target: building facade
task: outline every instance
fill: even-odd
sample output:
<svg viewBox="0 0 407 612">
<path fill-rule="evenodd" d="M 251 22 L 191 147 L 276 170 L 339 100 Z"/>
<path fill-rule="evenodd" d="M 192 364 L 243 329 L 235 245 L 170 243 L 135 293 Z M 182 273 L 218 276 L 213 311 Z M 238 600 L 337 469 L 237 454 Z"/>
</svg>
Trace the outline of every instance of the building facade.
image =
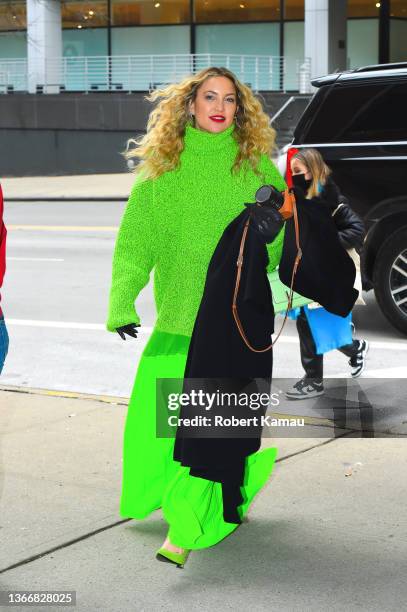
<svg viewBox="0 0 407 612">
<path fill-rule="evenodd" d="M 227 65 L 246 83 L 261 94 L 265 110 L 274 119 L 279 147 L 290 140 L 292 129 L 310 97 L 310 78 L 341 70 L 370 64 L 407 61 L 407 0 L 144 0 L 0 0 L 0 93 L 17 95 L 0 95 L 0 175 L 8 176 L 126 171 L 126 165 L 121 153 L 128 139 L 144 132 L 150 107 L 145 100 L 145 91 L 209 65 Z"/>
<path fill-rule="evenodd" d="M 368 64 L 407 61 L 407 0 L 334 0 L 96 0 L 0 0 L 0 59 L 13 58 L 26 58 L 30 40 L 41 34 L 30 32 L 34 26 L 29 24 L 29 12 L 35 4 L 42 6 L 60 5 L 60 17 L 62 25 L 61 52 L 64 57 L 87 56 L 114 56 L 174 54 L 242 54 L 285 57 L 288 63 L 307 56 L 306 11 L 318 10 L 343 4 L 346 12 L 344 18 L 344 65 L 330 65 L 330 69 L 351 68 Z M 316 22 L 309 35 L 314 41 L 324 34 Z M 327 54 L 326 44 L 322 42 L 319 54 Z"/>
</svg>

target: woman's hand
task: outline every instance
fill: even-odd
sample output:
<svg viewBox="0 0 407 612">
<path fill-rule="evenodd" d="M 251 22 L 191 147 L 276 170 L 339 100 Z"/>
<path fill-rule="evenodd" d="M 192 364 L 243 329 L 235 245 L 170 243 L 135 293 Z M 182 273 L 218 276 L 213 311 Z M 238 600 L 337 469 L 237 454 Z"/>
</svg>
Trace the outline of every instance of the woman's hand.
<svg viewBox="0 0 407 612">
<path fill-rule="evenodd" d="M 123 340 L 127 340 L 126 339 L 125 333 L 126 334 L 134 338 L 137 338 L 137 327 L 141 327 L 139 326 L 141 325 L 132 323 L 121 327 L 117 328 L 116 329 L 117 332 Z"/>
<path fill-rule="evenodd" d="M 252 222 L 251 227 L 264 239 L 266 243 L 271 243 L 276 237 L 278 235 L 284 224 L 284 219 L 275 207 L 270 205 L 249 204 L 245 204 L 250 211 Z"/>
</svg>

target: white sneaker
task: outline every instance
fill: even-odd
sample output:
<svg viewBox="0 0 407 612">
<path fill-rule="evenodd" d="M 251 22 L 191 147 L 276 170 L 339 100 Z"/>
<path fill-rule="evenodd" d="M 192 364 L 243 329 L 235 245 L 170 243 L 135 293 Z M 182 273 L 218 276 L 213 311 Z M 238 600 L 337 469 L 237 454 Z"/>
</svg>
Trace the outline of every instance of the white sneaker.
<svg viewBox="0 0 407 612">
<path fill-rule="evenodd" d="M 367 340 L 360 340 L 359 343 L 359 348 L 357 353 L 349 359 L 349 364 L 351 367 L 351 376 L 354 378 L 359 377 L 365 368 L 366 360 L 366 355 L 369 348 L 369 344 Z"/>
<path fill-rule="evenodd" d="M 292 388 L 286 392 L 286 398 L 292 400 L 314 398 L 324 394 L 324 389 L 322 381 L 318 382 L 313 379 L 302 378 L 294 384 Z"/>
</svg>

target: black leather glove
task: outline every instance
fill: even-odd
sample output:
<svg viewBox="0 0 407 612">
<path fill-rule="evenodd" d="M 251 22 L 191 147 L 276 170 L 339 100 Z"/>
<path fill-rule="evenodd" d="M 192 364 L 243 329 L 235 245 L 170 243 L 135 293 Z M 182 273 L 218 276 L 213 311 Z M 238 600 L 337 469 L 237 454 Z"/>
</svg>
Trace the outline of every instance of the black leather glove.
<svg viewBox="0 0 407 612">
<path fill-rule="evenodd" d="M 252 221 L 251 226 L 263 239 L 267 243 L 271 243 L 281 230 L 284 224 L 284 219 L 275 207 L 267 204 L 261 205 L 257 204 L 244 204 L 250 211 Z"/>
<path fill-rule="evenodd" d="M 127 340 L 126 339 L 125 333 L 126 334 L 134 338 L 137 338 L 137 327 L 141 327 L 139 326 L 141 325 L 132 323 L 120 327 L 115 329 L 117 332 L 123 340 Z"/>
</svg>

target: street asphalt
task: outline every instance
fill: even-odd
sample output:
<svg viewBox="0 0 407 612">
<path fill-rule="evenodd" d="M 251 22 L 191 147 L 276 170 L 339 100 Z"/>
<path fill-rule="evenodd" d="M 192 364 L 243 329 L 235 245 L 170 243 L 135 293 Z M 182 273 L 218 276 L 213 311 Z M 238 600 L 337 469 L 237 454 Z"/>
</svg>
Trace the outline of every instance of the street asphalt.
<svg viewBox="0 0 407 612">
<path fill-rule="evenodd" d="M 388 434 L 378 438 L 361 437 L 356 431 L 342 430 L 335 439 L 332 424 L 315 407 L 309 411 L 307 434 L 297 438 L 264 438 L 264 444 L 279 447 L 279 459 L 271 479 L 252 506 L 247 523 L 216 547 L 192 553 L 184 571 L 156 561 L 153 554 L 165 537 L 166 528 L 160 510 L 141 522 L 120 517 L 121 448 L 126 406 L 140 354 L 155 320 L 151 286 L 145 289 L 138 304 L 145 330 L 137 340 L 121 341 L 119 337 L 104 330 L 114 239 L 125 202 L 6 202 L 5 218 L 9 229 L 7 275 L 2 291 L 2 301 L 10 334 L 10 352 L 0 382 L 1 468 L 0 475 L 1 509 L 0 590 L 76 590 L 76 610 L 106 612 L 176 610 L 216 611 L 243 608 L 290 611 L 390 611 L 404 609 L 407 596 L 407 514 L 407 469 L 406 424 L 402 409 Z M 400 395 L 400 380 L 407 378 L 405 339 L 386 322 L 370 293 L 367 306 L 354 309 L 358 336 L 369 338 L 371 345 L 364 383 L 378 389 L 383 378 L 382 391 L 393 404 Z M 290 321 L 275 349 L 275 378 L 300 377 L 301 371 L 295 325 Z M 114 175 L 93 183 L 90 177 L 66 177 L 57 184 L 67 195 L 71 184 L 93 185 L 94 198 L 107 192 L 125 199 L 127 186 L 113 193 Z M 345 356 L 333 351 L 326 357 L 326 376 L 349 377 Z M 2 186 L 29 197 L 29 180 L 5 179 Z M 42 178 L 44 193 L 58 195 L 54 182 Z M 56 610 L 60 607 L 32 607 L 36 610 Z M 41 191 L 40 182 L 30 181 Z"/>
</svg>

